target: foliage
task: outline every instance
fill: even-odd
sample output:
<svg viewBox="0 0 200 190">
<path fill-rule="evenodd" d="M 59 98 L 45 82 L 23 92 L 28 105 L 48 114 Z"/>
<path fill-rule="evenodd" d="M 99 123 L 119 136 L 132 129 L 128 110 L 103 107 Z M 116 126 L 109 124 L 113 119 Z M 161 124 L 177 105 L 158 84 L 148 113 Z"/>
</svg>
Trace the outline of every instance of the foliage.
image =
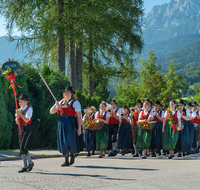
<svg viewBox="0 0 200 190">
<path fill-rule="evenodd" d="M 171 100 L 174 100 L 181 97 L 182 95 L 180 90 L 185 89 L 186 89 L 186 83 L 182 80 L 182 76 L 181 75 L 177 75 L 174 69 L 175 65 L 176 66 L 181 64 L 174 63 L 177 61 L 173 59 L 169 65 L 169 73 L 165 75 L 164 79 L 166 83 L 166 87 L 161 94 L 162 100 L 163 102 L 167 103 Z"/>
</svg>

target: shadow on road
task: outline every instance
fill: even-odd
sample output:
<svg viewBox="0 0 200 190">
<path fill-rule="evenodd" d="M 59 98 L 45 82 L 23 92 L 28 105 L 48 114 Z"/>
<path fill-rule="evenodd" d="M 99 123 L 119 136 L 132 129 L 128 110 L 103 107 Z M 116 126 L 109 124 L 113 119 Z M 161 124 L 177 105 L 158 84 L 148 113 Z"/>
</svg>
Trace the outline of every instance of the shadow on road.
<svg viewBox="0 0 200 190">
<path fill-rule="evenodd" d="M 103 175 L 97 175 L 81 174 L 77 174 L 61 173 L 49 173 L 45 172 L 47 173 L 43 172 L 34 172 L 35 174 L 50 175 L 58 175 L 65 176 L 80 177 L 86 177 L 99 178 L 109 180 L 120 180 L 131 181 L 135 181 L 135 179 L 129 179 L 115 178 L 111 178 L 107 176 Z"/>
<path fill-rule="evenodd" d="M 135 170 L 150 171 L 158 171 L 158 169 L 153 169 L 139 168 L 130 168 L 118 167 L 114 167 L 100 166 L 74 166 L 77 168 L 93 169 L 106 169 L 121 170 Z"/>
</svg>

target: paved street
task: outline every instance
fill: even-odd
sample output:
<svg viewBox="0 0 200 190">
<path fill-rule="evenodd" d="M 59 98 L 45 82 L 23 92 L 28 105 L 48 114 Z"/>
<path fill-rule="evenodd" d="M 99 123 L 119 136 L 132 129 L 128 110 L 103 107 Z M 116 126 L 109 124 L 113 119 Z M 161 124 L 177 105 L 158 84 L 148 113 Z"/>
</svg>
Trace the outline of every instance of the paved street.
<svg viewBox="0 0 200 190">
<path fill-rule="evenodd" d="M 60 167 L 64 160 L 62 157 L 52 158 L 34 159 L 35 166 L 32 172 L 20 174 L 17 171 L 21 168 L 22 162 L 21 160 L 6 161 L 0 161 L 0 189 L 6 190 L 21 189 L 34 190 L 38 189 L 45 190 L 60 190 L 67 189 L 71 190 L 82 189 L 96 189 L 100 190 L 107 189 L 111 190 L 122 189 L 148 189 L 152 190 L 163 189 L 182 189 L 199 190 L 200 184 L 200 154 L 193 155 L 183 158 L 179 158 L 175 157 L 172 161 L 163 156 L 144 160 L 140 158 L 133 158 L 130 154 L 123 156 L 119 155 L 113 158 L 107 157 L 100 159 L 96 155 L 90 158 L 83 156 L 78 157 L 74 165 L 69 167 Z"/>
</svg>

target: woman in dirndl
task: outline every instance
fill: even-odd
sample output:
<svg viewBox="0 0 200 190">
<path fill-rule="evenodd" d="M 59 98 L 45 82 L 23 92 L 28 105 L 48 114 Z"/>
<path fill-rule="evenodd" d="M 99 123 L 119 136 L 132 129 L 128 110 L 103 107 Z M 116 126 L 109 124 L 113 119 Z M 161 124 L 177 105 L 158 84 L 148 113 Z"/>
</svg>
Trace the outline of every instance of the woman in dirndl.
<svg viewBox="0 0 200 190">
<path fill-rule="evenodd" d="M 190 149 L 190 137 L 189 130 L 188 121 L 183 118 L 185 116 L 190 116 L 189 110 L 185 110 L 185 105 L 186 105 L 183 100 L 180 100 L 178 106 L 178 108 L 181 114 L 181 122 L 184 127 L 181 131 L 177 132 L 179 133 L 179 136 L 176 147 L 176 151 L 178 152 L 178 157 L 182 157 L 181 153 L 181 151 L 184 157 L 185 155 L 185 151 L 191 150 Z"/>
<path fill-rule="evenodd" d="M 157 100 L 154 105 L 154 109 L 153 113 L 154 121 L 156 121 L 156 123 L 153 129 L 152 130 L 152 134 L 151 147 L 150 147 L 152 150 L 152 157 L 156 157 L 155 149 L 157 149 L 160 157 L 161 153 L 162 145 L 162 129 L 164 117 L 164 111 L 162 109 L 160 101 Z"/>
<path fill-rule="evenodd" d="M 86 129 L 85 132 L 85 139 L 86 151 L 88 151 L 87 157 L 91 156 L 90 151 L 92 151 L 92 155 L 96 154 L 95 153 L 96 145 L 95 130 Z M 89 104 L 88 107 L 88 113 L 85 114 L 83 118 L 83 120 L 84 124 L 89 121 L 91 121 L 95 119 L 95 112 L 96 108 L 91 104 Z"/>
<path fill-rule="evenodd" d="M 195 149 L 195 153 L 199 153 L 199 141 L 200 127 L 199 128 L 200 124 L 200 116 L 199 118 L 200 114 L 200 111 L 196 109 L 198 108 L 197 107 L 198 105 L 196 101 L 195 102 L 194 101 L 192 105 L 193 107 L 193 112 L 196 112 L 196 118 L 192 121 L 194 121 L 195 133 L 195 137 L 196 143 L 197 145 Z"/>
<path fill-rule="evenodd" d="M 182 115 L 182 118 L 188 121 L 189 131 L 190 139 L 189 143 L 190 141 L 190 145 L 188 154 L 192 153 L 193 154 L 195 153 L 194 150 L 195 147 L 196 149 L 196 141 L 194 137 L 195 137 L 194 122 L 194 118 L 196 118 L 196 112 L 193 112 L 192 108 L 193 110 L 193 108 L 191 103 L 188 103 L 186 112 L 188 112 L 187 116 Z M 191 150 L 192 148 L 193 150 Z"/>
<path fill-rule="evenodd" d="M 123 108 L 123 112 L 121 116 L 121 122 L 120 129 L 118 135 L 118 149 L 122 149 L 122 155 L 125 155 L 125 149 L 127 154 L 128 153 L 128 149 L 131 149 L 132 147 L 132 141 L 133 143 L 132 134 L 131 126 L 130 124 L 131 120 L 129 118 L 129 108 L 125 105 Z"/>
<path fill-rule="evenodd" d="M 169 155 L 168 159 L 172 159 L 174 155 L 174 151 L 172 150 L 175 150 L 176 144 L 178 140 L 178 135 L 180 134 L 176 131 L 175 126 L 174 122 L 175 123 L 179 122 L 178 123 L 178 130 L 182 129 L 181 128 L 181 115 L 180 111 L 174 109 L 176 104 L 174 100 L 171 100 L 170 103 L 170 109 L 166 111 L 164 116 L 162 132 L 163 132 L 162 136 L 163 142 L 163 149 L 167 151 L 168 150 L 169 150 L 170 157 Z M 173 124 L 172 123 L 170 124 L 171 121 L 173 121 Z"/>
<path fill-rule="evenodd" d="M 149 150 L 151 142 L 152 134 L 152 130 L 148 130 L 139 128 L 138 130 L 137 137 L 136 147 L 143 149 L 144 157 L 143 155 L 142 159 L 146 159 L 146 156 L 149 156 Z M 145 101 L 143 105 L 144 111 L 141 111 L 139 115 L 138 122 L 143 122 L 145 121 L 150 122 L 152 120 L 153 116 L 153 112 L 150 107 L 150 103 L 149 101 Z"/>
<path fill-rule="evenodd" d="M 95 132 L 96 142 L 96 150 L 100 152 L 98 159 L 99 158 L 103 158 L 105 156 L 105 152 L 108 146 L 108 127 L 110 115 L 110 113 L 106 111 L 106 103 L 102 102 L 99 107 L 99 111 L 95 113 L 95 120 L 98 122 L 102 122 L 104 123 L 104 127 L 100 130 L 96 130 Z"/>
<path fill-rule="evenodd" d="M 75 93 L 71 86 L 68 86 L 63 92 L 63 98 L 60 102 L 56 102 L 54 106 L 50 109 L 50 113 L 53 114 L 57 113 L 61 115 L 60 116 L 58 123 L 57 134 L 57 141 L 58 149 L 65 157 L 65 162 L 60 166 L 68 166 L 72 165 L 75 161 L 75 155 L 73 155 L 79 151 L 77 149 L 78 135 L 80 136 L 82 131 L 81 130 L 82 121 L 81 118 L 81 106 L 79 102 L 80 101 L 75 100 Z M 71 157 L 70 162 L 69 161 L 69 152 Z"/>
</svg>

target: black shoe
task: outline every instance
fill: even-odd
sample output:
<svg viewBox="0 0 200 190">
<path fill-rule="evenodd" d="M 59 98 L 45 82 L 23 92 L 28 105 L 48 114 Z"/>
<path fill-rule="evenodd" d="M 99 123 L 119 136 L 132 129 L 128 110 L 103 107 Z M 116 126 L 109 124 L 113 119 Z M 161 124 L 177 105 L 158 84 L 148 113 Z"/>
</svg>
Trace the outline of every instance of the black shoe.
<svg viewBox="0 0 200 190">
<path fill-rule="evenodd" d="M 117 155 L 117 151 L 115 149 L 114 154 L 115 157 Z"/>
<path fill-rule="evenodd" d="M 18 172 L 18 173 L 22 173 L 27 171 L 27 168 L 23 168 L 19 171 Z"/>
<path fill-rule="evenodd" d="M 103 156 L 101 155 L 99 155 L 98 158 L 103 158 Z"/>
<path fill-rule="evenodd" d="M 64 162 L 61 166 L 63 167 L 68 166 L 70 166 L 69 162 Z"/>
<path fill-rule="evenodd" d="M 95 155 L 95 150 L 93 150 L 92 153 L 92 155 Z"/>
<path fill-rule="evenodd" d="M 159 156 L 161 156 L 161 152 L 159 152 Z"/>
<path fill-rule="evenodd" d="M 148 157 L 144 156 L 143 155 L 142 159 L 146 159 Z"/>
<path fill-rule="evenodd" d="M 108 155 L 108 157 L 113 156 L 115 156 L 114 153 L 115 152 L 110 152 Z"/>
<path fill-rule="evenodd" d="M 32 161 L 32 164 L 29 164 L 27 170 L 29 172 L 33 169 L 34 163 Z"/>
<path fill-rule="evenodd" d="M 173 155 L 170 157 L 174 157 L 174 155 Z"/>
<path fill-rule="evenodd" d="M 138 152 L 137 154 L 134 154 L 133 157 L 139 157 L 139 156 Z"/>
<path fill-rule="evenodd" d="M 148 157 L 151 155 L 146 155 Z"/>
<path fill-rule="evenodd" d="M 71 153 L 70 165 L 73 165 L 75 161 L 75 157 L 73 153 Z"/>
<path fill-rule="evenodd" d="M 178 152 L 178 157 L 182 157 L 180 152 L 179 154 Z"/>
<path fill-rule="evenodd" d="M 185 157 L 185 151 L 183 151 L 183 157 Z"/>
<path fill-rule="evenodd" d="M 90 157 L 91 156 L 90 152 L 88 152 L 87 157 Z"/>
<path fill-rule="evenodd" d="M 197 148 L 195 152 L 195 153 L 199 153 L 199 149 Z"/>
<path fill-rule="evenodd" d="M 171 154 L 168 158 L 168 159 L 172 159 L 172 158 Z"/>
<path fill-rule="evenodd" d="M 166 152 L 165 152 L 162 154 L 166 156 Z"/>
<path fill-rule="evenodd" d="M 156 156 L 155 152 L 154 155 L 153 153 L 151 157 L 156 157 Z"/>
<path fill-rule="evenodd" d="M 190 154 L 194 154 L 196 153 L 192 150 L 190 150 Z"/>
<path fill-rule="evenodd" d="M 126 155 L 124 154 L 126 153 L 122 153 L 122 156 Z"/>
<path fill-rule="evenodd" d="M 80 154 L 77 153 L 75 153 L 75 157 L 76 157 Z"/>
</svg>

